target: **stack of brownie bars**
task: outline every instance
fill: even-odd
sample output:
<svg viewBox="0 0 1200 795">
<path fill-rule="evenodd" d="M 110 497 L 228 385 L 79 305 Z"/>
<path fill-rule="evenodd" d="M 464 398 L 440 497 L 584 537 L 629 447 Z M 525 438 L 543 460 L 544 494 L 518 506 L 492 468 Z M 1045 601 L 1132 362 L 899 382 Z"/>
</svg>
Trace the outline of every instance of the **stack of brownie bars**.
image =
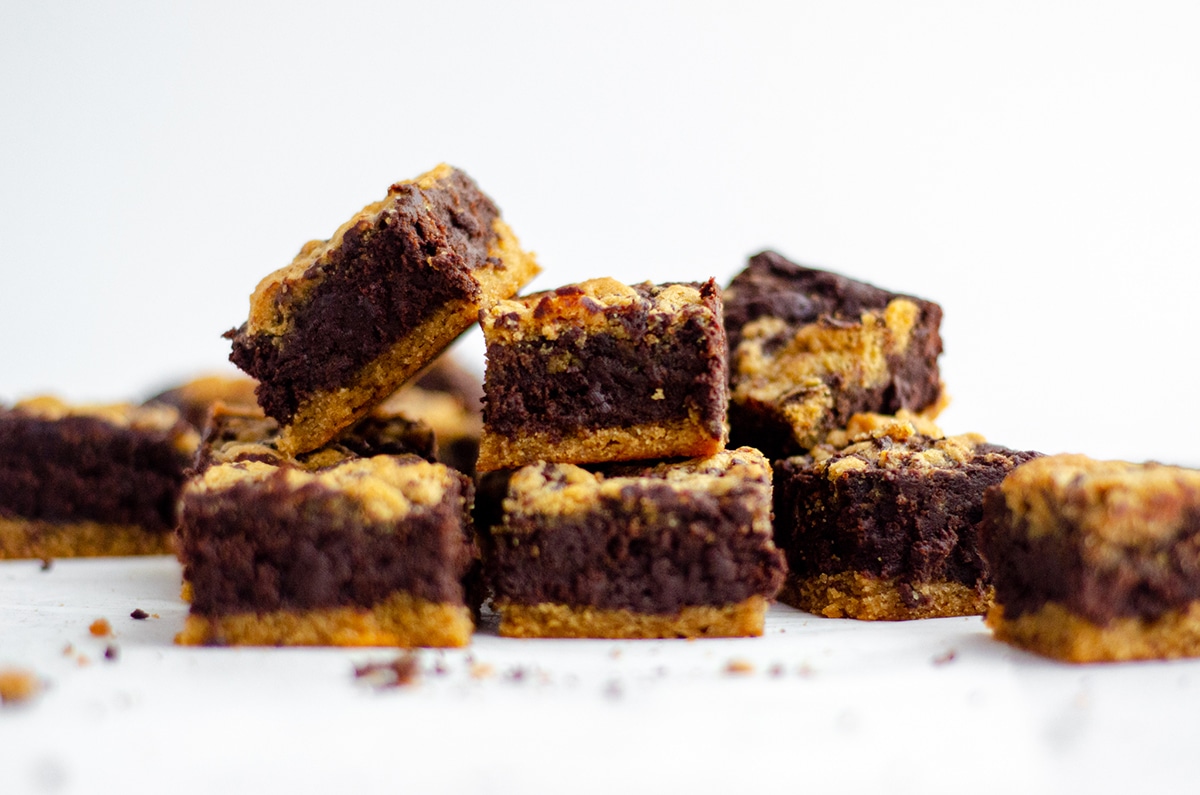
<svg viewBox="0 0 1200 795">
<path fill-rule="evenodd" d="M 759 254 L 722 291 L 711 278 L 704 282 L 628 285 L 603 277 L 517 298 L 538 270 L 486 195 L 464 173 L 445 166 L 396 185 L 323 241 L 307 243 L 291 264 L 263 278 L 251 297 L 249 319 L 226 334 L 246 379 L 202 379 L 156 396 L 144 406 L 73 406 L 42 397 L 0 411 L 0 558 L 177 552 L 191 611 L 178 642 L 189 644 L 464 646 L 485 601 L 498 613 L 500 634 L 519 637 L 682 637 L 759 635 L 773 598 L 822 616 L 892 620 L 984 614 L 1000 639 L 1065 660 L 1086 661 L 1200 654 L 1200 472 L 1009 450 L 973 434 L 947 436 L 933 423 L 946 401 L 938 369 L 941 309 L 931 302 L 792 263 L 772 251 Z M 477 321 L 488 346 L 484 384 L 447 359 L 445 347 Z"/>
</svg>

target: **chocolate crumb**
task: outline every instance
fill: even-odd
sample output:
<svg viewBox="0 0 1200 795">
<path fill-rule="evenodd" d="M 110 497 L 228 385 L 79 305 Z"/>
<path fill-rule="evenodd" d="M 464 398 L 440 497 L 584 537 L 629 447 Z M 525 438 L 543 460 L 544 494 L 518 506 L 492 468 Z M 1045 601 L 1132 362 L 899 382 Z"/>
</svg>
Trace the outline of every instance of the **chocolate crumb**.
<svg viewBox="0 0 1200 795">
<path fill-rule="evenodd" d="M 956 651 L 952 649 L 933 658 L 933 664 L 938 666 L 948 664 L 956 658 Z"/>
<path fill-rule="evenodd" d="M 622 684 L 619 680 L 610 680 L 606 685 L 604 691 L 605 697 L 612 699 L 620 699 L 624 694 L 624 688 Z"/>
<path fill-rule="evenodd" d="M 438 676 L 442 676 L 447 674 L 449 670 L 442 660 L 438 659 L 433 666 L 433 673 Z"/>
<path fill-rule="evenodd" d="M 143 610 L 139 608 L 133 610 L 130 614 L 130 618 L 137 620 L 144 620 L 148 618 L 149 614 Z"/>
<path fill-rule="evenodd" d="M 783 665 L 776 663 L 771 666 L 768 670 L 768 675 L 773 677 L 777 677 L 781 676 L 785 673 L 785 669 Z"/>
<path fill-rule="evenodd" d="M 33 698 L 41 689 L 41 682 L 32 672 L 21 669 L 5 669 L 0 671 L 0 705 L 14 705 L 25 702 Z"/>
<path fill-rule="evenodd" d="M 517 667 L 507 672 L 506 677 L 509 681 L 518 682 L 524 681 L 527 675 L 527 671 L 522 667 Z"/>
<path fill-rule="evenodd" d="M 754 673 L 755 669 L 752 663 L 744 659 L 737 658 L 729 661 L 725 667 L 725 673 L 732 675 L 745 675 Z"/>
<path fill-rule="evenodd" d="M 40 570 L 44 572 L 49 571 L 52 569 L 54 562 L 53 558 L 47 558 L 41 558 L 41 563 Z"/>
<path fill-rule="evenodd" d="M 106 618 L 98 618 L 89 627 L 90 633 L 96 637 L 105 637 L 111 635 L 111 627 Z"/>
<path fill-rule="evenodd" d="M 104 653 L 104 658 L 109 661 L 116 661 L 119 656 L 119 651 L 117 646 L 113 644 L 108 644 Z"/>
<path fill-rule="evenodd" d="M 370 663 L 355 667 L 354 672 L 355 679 L 365 679 L 377 689 L 383 689 L 407 686 L 414 684 L 419 678 L 420 670 L 418 657 L 416 653 L 409 651 L 388 662 Z"/>
</svg>

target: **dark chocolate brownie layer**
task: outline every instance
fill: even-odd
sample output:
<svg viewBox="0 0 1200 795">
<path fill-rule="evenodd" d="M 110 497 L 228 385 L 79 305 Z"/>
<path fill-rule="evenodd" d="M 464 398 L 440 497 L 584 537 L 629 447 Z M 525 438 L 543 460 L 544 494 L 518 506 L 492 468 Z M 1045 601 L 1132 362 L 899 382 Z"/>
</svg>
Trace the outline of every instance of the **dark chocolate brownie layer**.
<svg viewBox="0 0 1200 795">
<path fill-rule="evenodd" d="M 96 521 L 105 523 L 137 525 L 151 532 L 168 532 L 174 527 L 176 502 L 190 455 L 175 446 L 176 431 L 154 431 L 115 426 L 96 417 L 68 416 L 51 421 L 17 411 L 0 409 L 0 515 L 50 522 Z"/>
<path fill-rule="evenodd" d="M 303 399 L 314 392 L 339 387 L 448 301 L 465 298 L 477 299 L 481 290 L 470 273 L 488 259 L 488 246 L 498 237 L 492 227 L 499 214 L 496 207 L 465 174 L 455 171 L 447 186 L 423 190 L 414 182 L 393 187 L 396 213 L 381 213 L 375 226 L 365 221 L 345 232 L 341 246 L 303 276 L 309 279 L 319 267 L 325 274 L 320 288 L 306 305 L 295 308 L 290 329 L 280 337 L 248 334 L 246 323 L 224 335 L 234 342 L 230 360 L 261 382 L 256 395 L 265 412 L 285 424 L 291 420 Z M 277 302 L 289 297 L 287 291 L 280 291 Z"/>
<path fill-rule="evenodd" d="M 554 436 L 583 428 L 610 428 L 670 420 L 692 412 L 714 437 L 723 433 L 725 403 L 707 399 L 727 380 L 724 357 L 698 355 L 707 350 L 723 350 L 722 327 L 708 318 L 720 318 L 720 293 L 713 281 L 697 285 L 707 316 L 694 312 L 680 325 L 676 315 L 647 311 L 643 302 L 608 315 L 620 327 L 620 335 L 566 327 L 553 339 L 542 338 L 515 344 L 488 345 L 487 397 L 484 409 L 485 422 L 492 432 L 515 438 L 526 432 L 543 432 Z M 651 306 L 654 291 L 661 286 L 642 284 L 630 286 Z M 516 324 L 516 314 L 495 320 L 497 329 Z M 570 285 L 555 292 L 560 295 L 580 289 Z M 646 398 L 660 388 L 659 399 Z"/>
<path fill-rule="evenodd" d="M 733 604 L 757 595 L 775 595 L 784 578 L 783 557 L 751 534 L 734 530 L 748 526 L 752 520 L 735 489 L 724 500 L 681 494 L 661 483 L 627 488 L 620 499 L 603 498 L 597 509 L 548 529 L 518 522 L 510 526 L 511 532 L 492 536 L 488 566 L 495 597 L 522 604 L 555 603 L 656 614 L 671 614 L 686 606 Z M 631 534 L 625 520 L 639 500 L 656 507 L 661 524 L 645 534 Z M 707 535 L 691 531 L 698 526 L 706 527 Z"/>
<path fill-rule="evenodd" d="M 1200 507 L 1184 511 L 1178 531 L 1138 547 L 1123 550 L 1123 554 L 1103 556 L 1103 562 L 1088 559 L 1082 530 L 1065 512 L 1057 514 L 1059 525 L 1057 534 L 1030 537 L 1027 522 L 1021 522 L 1015 529 L 1003 526 L 1008 520 L 1003 493 L 996 487 L 985 494 L 985 517 L 981 534 L 982 550 L 994 573 L 997 603 L 1003 605 L 1005 618 L 1009 621 L 1039 610 L 1048 602 L 1055 602 L 1101 626 L 1120 616 L 1155 619 L 1170 611 L 1184 609 L 1200 598 Z"/>
<path fill-rule="evenodd" d="M 314 484 L 299 492 L 287 486 L 282 470 L 258 485 L 238 484 L 218 492 L 185 492 L 180 531 L 185 577 L 192 585 L 194 614 L 207 616 L 348 606 L 371 607 L 400 590 L 431 602 L 464 604 L 462 578 L 475 557 L 468 536 L 448 529 L 461 524 L 461 506 L 452 500 L 408 516 L 402 531 L 381 528 L 348 507 L 341 492 Z M 460 492 L 469 495 L 470 481 L 458 476 Z"/>
<path fill-rule="evenodd" d="M 946 581 L 981 587 L 989 582 L 987 567 L 977 548 L 978 525 L 982 517 L 982 496 L 986 488 L 1001 481 L 1016 465 L 1037 455 L 983 443 L 975 447 L 969 459 L 935 467 L 900 467 L 884 469 L 874 465 L 847 467 L 834 478 L 825 466 L 815 467 L 809 456 L 778 460 L 774 466 L 774 504 L 776 544 L 786 551 L 790 571 L 799 578 L 850 571 L 910 583 Z M 892 446 L 892 438 L 885 437 L 865 443 L 883 451 Z M 916 449 L 930 440 L 914 437 Z"/>
</svg>

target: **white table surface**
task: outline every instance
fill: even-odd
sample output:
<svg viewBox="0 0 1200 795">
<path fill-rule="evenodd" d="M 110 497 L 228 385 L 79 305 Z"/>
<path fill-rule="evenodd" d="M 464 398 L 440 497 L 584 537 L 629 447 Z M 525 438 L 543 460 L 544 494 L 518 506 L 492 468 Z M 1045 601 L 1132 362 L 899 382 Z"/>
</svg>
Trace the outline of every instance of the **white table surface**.
<svg viewBox="0 0 1200 795">
<path fill-rule="evenodd" d="M 421 675 L 410 687 L 379 689 L 353 676 L 356 664 L 395 659 L 396 650 L 185 648 L 172 645 L 188 608 L 179 598 L 180 567 L 169 557 L 76 561 L 0 563 L 0 666 L 30 668 L 46 685 L 36 700 L 0 710 L 0 791 L 6 792 L 508 792 L 693 792 L 850 790 L 1011 792 L 1184 790 L 1200 769 L 1195 752 L 1195 716 L 1200 704 L 1200 663 L 1188 661 L 1076 666 L 1047 661 L 995 642 L 978 618 L 877 623 L 822 619 L 781 605 L 771 608 L 763 638 L 695 641 L 511 640 L 485 627 L 465 650 L 420 650 Z M 94 638 L 88 627 L 98 617 L 111 622 L 112 638 Z M 129 616 L 138 607 L 152 616 L 139 622 Z M 109 644 L 117 648 L 116 660 L 104 659 Z"/>
</svg>

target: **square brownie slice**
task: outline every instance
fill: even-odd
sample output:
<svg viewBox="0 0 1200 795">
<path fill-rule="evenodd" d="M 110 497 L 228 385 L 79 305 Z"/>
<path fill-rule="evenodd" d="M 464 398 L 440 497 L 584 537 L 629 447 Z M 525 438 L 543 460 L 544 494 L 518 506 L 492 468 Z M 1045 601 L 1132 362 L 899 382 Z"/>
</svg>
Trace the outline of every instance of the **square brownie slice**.
<svg viewBox="0 0 1200 795">
<path fill-rule="evenodd" d="M 176 502 L 198 441 L 197 433 L 169 406 L 138 407 L 129 404 L 71 405 L 52 397 L 38 397 L 0 409 L 0 558 L 34 558 L 160 554 L 172 552 Z"/>
<path fill-rule="evenodd" d="M 721 296 L 715 282 L 625 285 L 608 277 L 494 304 L 480 316 L 488 351 L 484 383 L 484 421 L 477 467 L 479 471 L 514 468 L 541 460 L 571 463 L 585 463 L 711 455 L 724 448 L 726 437 L 726 345 L 721 316 Z"/>
<path fill-rule="evenodd" d="M 773 459 L 805 452 L 823 441 L 827 432 L 844 426 L 853 414 L 863 412 L 893 414 L 903 409 L 935 417 L 944 404 L 937 359 L 942 349 L 939 327 L 943 312 L 936 303 L 884 290 L 834 273 L 812 269 L 791 262 L 773 251 L 756 254 L 725 290 L 725 321 L 729 342 L 731 443 L 756 446 Z"/>
<path fill-rule="evenodd" d="M 580 637 L 613 638 L 743 636 L 762 635 L 765 610 L 783 582 L 785 561 L 772 542 L 770 515 L 770 466 L 758 451 L 746 448 L 681 462 L 615 467 L 602 474 L 569 464 L 541 463 L 525 467 L 512 474 L 502 508 L 502 519 L 485 534 L 485 570 L 500 617 L 499 634 L 514 637 Z"/>
<path fill-rule="evenodd" d="M 331 440 L 435 358 L 451 342 L 477 320 L 479 311 L 495 300 L 511 296 L 539 271 L 532 255 L 524 252 L 494 205 L 464 173 L 442 165 L 416 179 L 393 184 L 384 200 L 369 205 L 344 224 L 329 241 L 314 241 L 304 246 L 293 262 L 263 279 L 252 296 L 248 321 L 225 335 L 233 341 L 232 361 L 260 382 L 256 395 L 263 410 L 281 424 L 280 449 L 291 455 L 311 450 Z"/>
<path fill-rule="evenodd" d="M 213 465 L 188 483 L 180 500 L 179 551 L 188 579 L 192 607 L 177 644 L 200 645 L 465 646 L 474 627 L 461 582 L 474 558 L 469 515 L 472 483 L 450 468 L 409 455 L 348 459 L 319 470 L 251 460 Z"/>
<path fill-rule="evenodd" d="M 996 603 L 985 619 L 998 639 L 1034 652 L 1070 662 L 1110 661 L 1200 656 L 1200 471 L 1162 465 L 1093 460 L 1081 455 L 1056 455 L 1025 463 L 987 493 L 981 544 L 995 583 Z"/>
<path fill-rule="evenodd" d="M 914 422 L 863 414 L 850 422 L 845 447 L 818 446 L 810 454 L 776 461 L 774 504 L 776 542 L 787 554 L 790 575 L 779 600 L 820 616 L 878 620 L 896 620 L 983 614 L 991 602 L 991 583 L 977 545 L 985 489 L 1000 482 L 1014 467 L 1036 455 L 985 443 L 982 437 L 970 434 L 941 438 L 939 432 L 922 425 L 932 436 L 919 432 Z"/>
</svg>

